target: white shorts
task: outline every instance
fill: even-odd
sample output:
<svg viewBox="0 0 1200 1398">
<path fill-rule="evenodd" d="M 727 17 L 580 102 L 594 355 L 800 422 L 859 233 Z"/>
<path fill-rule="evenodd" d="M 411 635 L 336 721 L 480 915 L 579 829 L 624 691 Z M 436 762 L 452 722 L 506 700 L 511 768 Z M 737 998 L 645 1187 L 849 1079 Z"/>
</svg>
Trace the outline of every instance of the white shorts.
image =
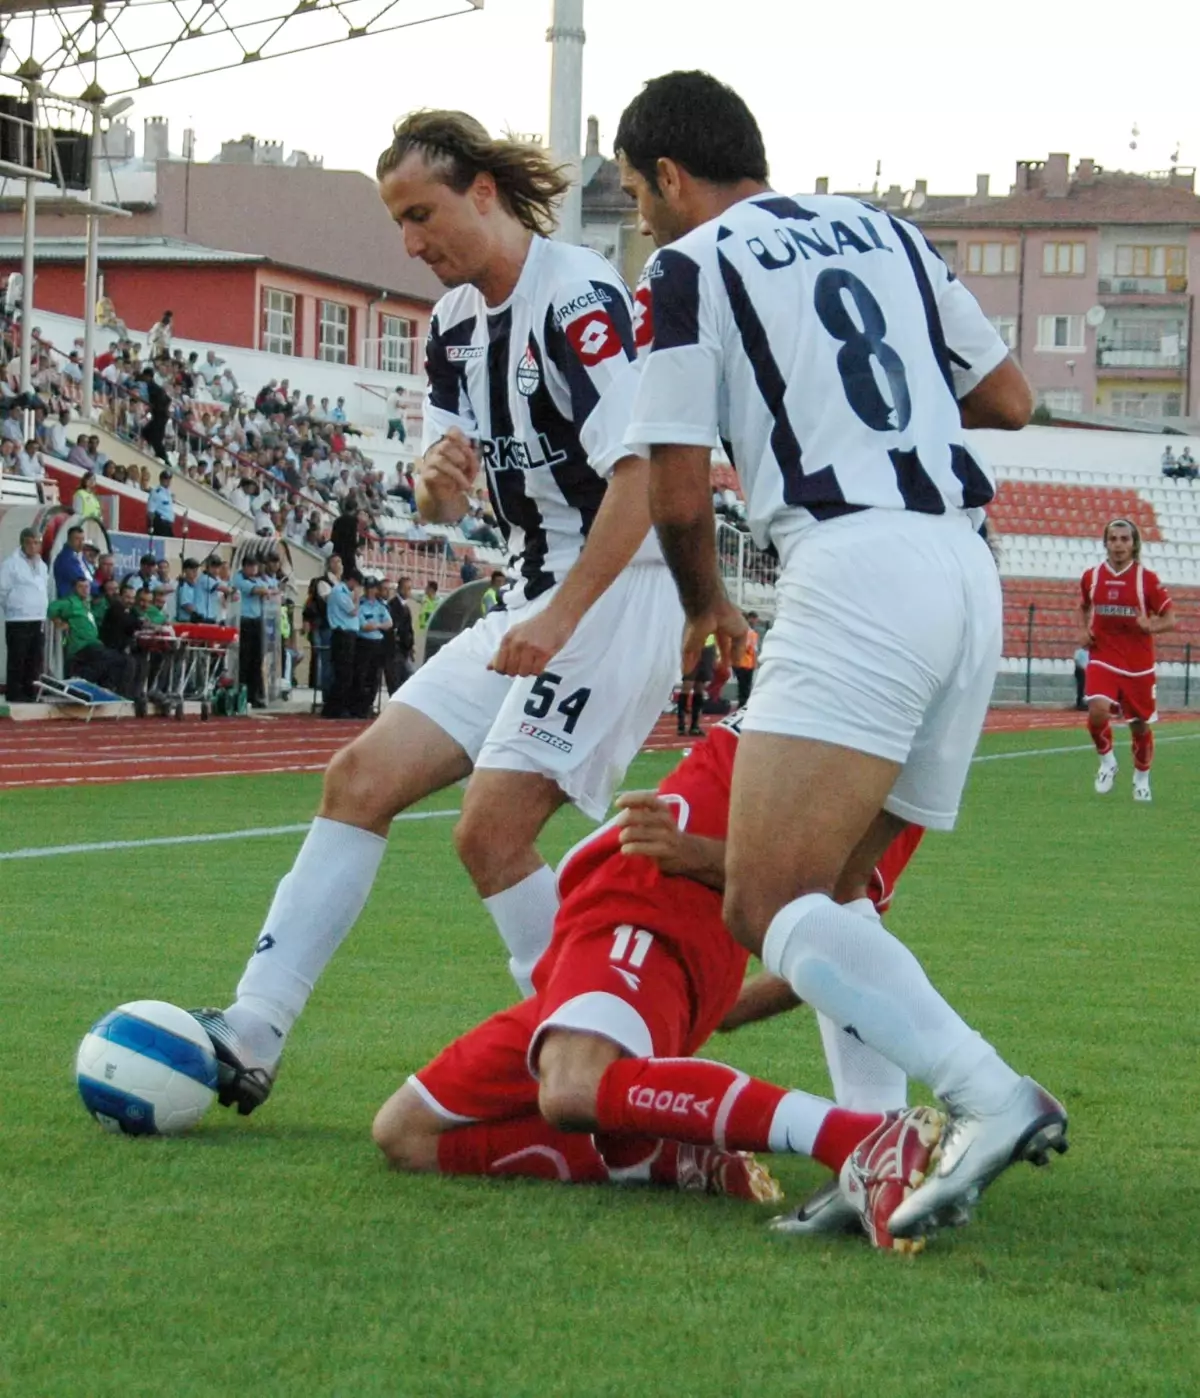
<svg viewBox="0 0 1200 1398">
<path fill-rule="evenodd" d="M 491 612 L 445 646 L 392 696 L 391 702 L 407 705 L 429 717 L 464 749 L 476 767 L 534 772 L 552 779 L 589 818 L 603 820 L 619 782 L 663 711 L 678 675 L 683 616 L 672 576 L 662 563 L 630 565 L 588 611 L 569 642 L 539 677 L 512 679 L 486 669 L 507 629 L 540 612 L 554 595 L 552 590 L 519 610 Z"/>
<path fill-rule="evenodd" d="M 999 576 L 989 549 L 964 516 L 932 516 L 874 509 L 812 526 L 783 541 L 784 558 L 778 585 L 778 616 L 762 647 L 760 667 L 742 729 L 815 739 L 884 758 L 904 767 L 884 805 L 889 813 L 939 831 L 952 828 L 991 695 L 1001 653 L 1002 609 Z"/>
</svg>

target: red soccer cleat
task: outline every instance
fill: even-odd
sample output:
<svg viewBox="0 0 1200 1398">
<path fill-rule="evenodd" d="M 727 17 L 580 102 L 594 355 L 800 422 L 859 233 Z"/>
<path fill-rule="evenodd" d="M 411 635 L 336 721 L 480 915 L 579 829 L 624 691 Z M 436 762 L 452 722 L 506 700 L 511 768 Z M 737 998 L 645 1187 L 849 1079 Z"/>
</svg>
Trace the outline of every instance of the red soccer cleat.
<svg viewBox="0 0 1200 1398">
<path fill-rule="evenodd" d="M 779 1203 L 783 1198 L 783 1191 L 772 1175 L 752 1154 L 726 1151 L 664 1140 L 661 1152 L 651 1165 L 651 1180 L 685 1192 L 699 1192 L 741 1199 L 755 1203 Z"/>
<path fill-rule="evenodd" d="M 933 1108 L 921 1106 L 891 1115 L 860 1143 L 843 1164 L 839 1185 L 844 1199 L 855 1209 L 873 1246 L 913 1254 L 923 1251 L 924 1239 L 895 1239 L 887 1229 L 892 1213 L 926 1177 L 947 1119 Z"/>
</svg>

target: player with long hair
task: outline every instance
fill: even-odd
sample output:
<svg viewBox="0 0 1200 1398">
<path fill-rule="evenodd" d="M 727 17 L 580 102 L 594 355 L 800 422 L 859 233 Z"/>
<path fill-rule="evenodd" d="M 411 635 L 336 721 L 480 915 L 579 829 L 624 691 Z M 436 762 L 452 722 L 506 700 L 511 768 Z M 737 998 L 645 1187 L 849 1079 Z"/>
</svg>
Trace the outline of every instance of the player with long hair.
<svg viewBox="0 0 1200 1398">
<path fill-rule="evenodd" d="M 1116 713 L 1128 720 L 1133 758 L 1133 796 L 1136 801 L 1151 802 L 1150 770 L 1155 746 L 1151 726 L 1157 719 L 1155 654 L 1154 637 L 1174 629 L 1176 621 L 1170 596 L 1155 573 L 1141 563 L 1142 538 L 1136 522 L 1120 517 L 1106 524 L 1102 537 L 1106 558 L 1085 572 L 1081 579 L 1082 642 L 1089 654 L 1084 686 L 1088 730 L 1101 760 L 1094 785 L 1097 794 L 1110 793 L 1118 770 L 1111 723 Z"/>
</svg>

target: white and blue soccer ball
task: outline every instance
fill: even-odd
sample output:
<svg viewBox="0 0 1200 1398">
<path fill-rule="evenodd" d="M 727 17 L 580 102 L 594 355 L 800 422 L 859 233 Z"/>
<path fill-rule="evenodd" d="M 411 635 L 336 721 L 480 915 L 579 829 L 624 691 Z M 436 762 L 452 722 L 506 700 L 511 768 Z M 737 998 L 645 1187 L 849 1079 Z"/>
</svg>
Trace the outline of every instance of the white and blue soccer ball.
<svg viewBox="0 0 1200 1398">
<path fill-rule="evenodd" d="M 121 1005 L 98 1021 L 83 1038 L 76 1060 L 77 1085 L 86 1109 L 107 1130 L 132 1135 L 176 1135 L 197 1125 L 214 1100 L 218 1078 L 217 1061 L 208 1035 L 192 1015 L 169 1003 L 153 1000 L 140 1000 Z"/>
</svg>

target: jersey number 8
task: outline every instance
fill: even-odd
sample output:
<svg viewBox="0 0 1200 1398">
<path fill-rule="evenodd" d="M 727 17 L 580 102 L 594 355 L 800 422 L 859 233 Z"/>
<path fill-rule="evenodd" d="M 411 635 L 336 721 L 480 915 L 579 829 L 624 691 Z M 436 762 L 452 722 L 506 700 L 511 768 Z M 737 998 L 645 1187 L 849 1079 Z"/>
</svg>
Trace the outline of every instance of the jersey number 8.
<svg viewBox="0 0 1200 1398">
<path fill-rule="evenodd" d="M 911 418 L 911 397 L 902 360 L 884 338 L 887 328 L 882 308 L 862 280 L 845 270 L 829 268 L 819 274 L 814 285 L 814 308 L 827 332 L 842 344 L 837 356 L 837 365 L 848 403 L 860 420 L 875 431 L 904 431 Z M 884 400 L 870 360 L 875 359 L 887 379 L 893 403 Z M 843 300 L 842 292 L 848 292 L 862 322 L 862 329 L 856 324 Z"/>
</svg>

